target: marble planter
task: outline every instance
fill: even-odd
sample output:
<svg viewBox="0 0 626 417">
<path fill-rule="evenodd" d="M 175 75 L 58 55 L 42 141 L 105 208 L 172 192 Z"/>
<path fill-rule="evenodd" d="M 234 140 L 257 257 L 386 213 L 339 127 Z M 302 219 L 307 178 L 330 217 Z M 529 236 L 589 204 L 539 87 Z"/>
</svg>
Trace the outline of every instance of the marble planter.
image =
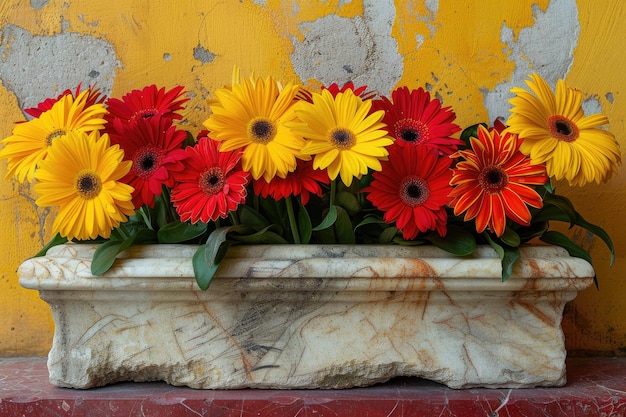
<svg viewBox="0 0 626 417">
<path fill-rule="evenodd" d="M 452 388 L 558 386 L 565 383 L 565 350 L 561 321 L 564 305 L 592 283 L 593 269 L 586 261 L 570 257 L 558 247 L 526 247 L 511 279 L 500 282 L 500 262 L 491 248 L 481 246 L 472 257 L 457 258 L 433 247 L 312 245 L 254 246 L 232 246 L 208 291 L 202 293 L 194 283 L 191 259 L 196 247 L 181 245 L 159 245 L 134 247 L 125 252 L 105 276 L 95 277 L 89 273 L 91 256 L 96 246 L 70 244 L 52 248 L 46 257 L 30 259 L 19 267 L 20 285 L 37 291 L 50 306 L 55 324 L 53 345 L 47 360 L 51 383 L 62 387 L 89 388 L 121 381 L 161 381 L 196 388 L 341 388 L 370 385 L 397 376 L 416 376 L 440 382 Z"/>
</svg>

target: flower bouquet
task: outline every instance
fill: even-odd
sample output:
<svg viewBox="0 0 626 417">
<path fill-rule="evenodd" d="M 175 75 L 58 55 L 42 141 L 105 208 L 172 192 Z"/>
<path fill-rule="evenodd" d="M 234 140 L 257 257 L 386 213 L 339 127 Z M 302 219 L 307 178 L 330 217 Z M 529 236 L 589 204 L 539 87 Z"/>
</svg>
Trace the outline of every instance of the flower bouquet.
<svg viewBox="0 0 626 417">
<path fill-rule="evenodd" d="M 434 245 L 458 256 L 471 255 L 479 244 L 491 244 L 502 261 L 502 280 L 509 278 L 520 256 L 520 246 L 534 239 L 563 247 L 572 255 L 592 262 L 588 253 L 564 234 L 550 228 L 552 221 L 583 227 L 603 240 L 615 258 L 611 238 L 602 228 L 585 220 L 566 197 L 556 194 L 552 180 L 566 180 L 576 186 L 607 181 L 621 165 L 620 147 L 611 132 L 602 127 L 609 122 L 604 115 L 583 115 L 582 94 L 559 80 L 554 91 L 538 74 L 532 74 L 526 82 L 528 89 L 514 87 L 509 119 L 463 127 L 455 124 L 455 112 L 422 88 L 398 87 L 387 97 L 349 83 L 312 88 L 295 84 L 282 85 L 272 78 L 242 77 L 236 68 L 231 85 L 215 91 L 202 132 L 184 131 L 182 111 L 187 100 L 183 86 L 166 89 L 151 85 L 118 98 L 104 97 L 97 88 L 68 90 L 27 110 L 30 120 L 16 124 L 11 135 L 3 140 L 0 157 L 8 162 L 7 179 L 32 182 L 37 206 L 58 207 L 53 226 L 56 235 L 40 253 L 67 241 L 101 243 L 92 258 L 91 273 L 101 275 L 113 265 L 117 256 L 133 244 L 162 243 L 201 243 L 192 260 L 198 287 L 207 289 L 230 244 L 361 244 Z"/>
</svg>

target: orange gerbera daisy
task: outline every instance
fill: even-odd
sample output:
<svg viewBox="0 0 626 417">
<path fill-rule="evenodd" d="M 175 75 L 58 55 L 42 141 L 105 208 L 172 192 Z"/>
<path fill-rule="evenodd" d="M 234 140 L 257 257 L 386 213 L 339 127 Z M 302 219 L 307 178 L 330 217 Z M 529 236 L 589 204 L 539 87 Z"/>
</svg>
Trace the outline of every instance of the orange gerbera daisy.
<svg viewBox="0 0 626 417">
<path fill-rule="evenodd" d="M 521 225 L 530 225 L 531 216 L 527 205 L 537 208 L 543 207 L 542 199 L 532 186 L 545 184 L 548 179 L 544 165 L 532 165 L 530 158 L 519 151 L 521 141 L 516 134 L 506 130 L 500 133 L 493 129 L 489 130 L 480 124 L 477 138 L 470 138 L 471 149 L 461 150 L 452 155 L 453 158 L 463 158 L 455 166 L 450 184 L 454 187 L 450 195 L 450 206 L 454 208 L 454 214 L 459 215 L 465 212 L 465 221 L 476 219 L 476 229 L 479 233 L 484 231 L 487 227 L 499 237 L 505 232 L 507 218 Z"/>
</svg>

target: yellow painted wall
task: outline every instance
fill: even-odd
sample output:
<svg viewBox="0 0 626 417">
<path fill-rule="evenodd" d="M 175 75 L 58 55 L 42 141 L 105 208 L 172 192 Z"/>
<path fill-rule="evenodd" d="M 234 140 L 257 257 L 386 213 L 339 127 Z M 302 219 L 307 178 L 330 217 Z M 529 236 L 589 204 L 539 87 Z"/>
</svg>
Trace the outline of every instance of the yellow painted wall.
<svg viewBox="0 0 626 417">
<path fill-rule="evenodd" d="M 582 90 L 611 119 L 611 129 L 626 150 L 626 128 L 624 124 L 626 79 L 622 74 L 626 64 L 626 54 L 621 53 L 626 35 L 626 4 L 621 0 L 515 0 L 434 1 L 378 0 L 355 1 L 345 0 L 313 1 L 257 0 L 196 1 L 112 0 L 97 2 L 86 0 L 13 0 L 0 3 L 0 29 L 6 33 L 0 46 L 0 138 L 10 135 L 13 121 L 24 119 L 20 106 L 30 99 L 26 92 L 47 90 L 49 96 L 71 86 L 52 76 L 56 68 L 74 58 L 77 67 L 94 55 L 99 44 L 110 45 L 114 55 L 106 55 L 115 68 L 90 72 L 92 78 L 116 96 L 151 83 L 167 87 L 184 84 L 192 95 L 186 115 L 189 129 L 196 131 L 207 115 L 206 97 L 215 89 L 229 82 L 233 65 L 238 64 L 244 72 L 271 75 L 284 81 L 308 82 L 313 73 L 327 74 L 324 65 L 338 63 L 342 51 L 327 50 L 318 55 L 308 47 L 318 42 L 342 42 L 342 36 L 360 40 L 346 54 L 345 76 L 390 88 L 403 83 L 411 87 L 427 86 L 456 110 L 461 125 L 490 120 L 486 96 L 497 97 L 498 88 L 528 70 L 563 72 L 568 82 Z M 560 191 L 570 197 L 587 219 L 610 230 L 618 251 L 614 267 L 608 268 L 608 252 L 599 241 L 575 230 L 569 234 L 593 253 L 601 288 L 585 290 L 567 307 L 564 323 L 568 350 L 575 352 L 625 353 L 626 346 L 626 270 L 625 251 L 626 169 L 601 188 L 591 185 L 581 189 L 569 189 L 566 184 L 559 184 Z M 37 293 L 19 288 L 15 271 L 20 262 L 37 251 L 49 238 L 53 214 L 36 208 L 27 188 L 14 182 L 0 182 L 0 355 L 44 355 L 49 350 L 53 326 L 47 306 L 38 299 Z M 82 52 L 60 52 L 41 64 L 37 48 L 16 50 L 19 39 L 50 41 L 65 39 L 62 34 L 72 34 L 86 46 Z M 550 40 L 551 28 L 563 27 L 563 22 L 576 23 L 571 33 Z M 0 162 L 0 177 L 6 174 L 6 162 Z M 553 66 L 558 59 L 564 62 L 562 70 Z M 571 16 L 554 10 L 574 12 Z M 37 71 L 24 71 L 38 65 Z M 333 26 L 337 31 L 321 30 Z"/>
</svg>

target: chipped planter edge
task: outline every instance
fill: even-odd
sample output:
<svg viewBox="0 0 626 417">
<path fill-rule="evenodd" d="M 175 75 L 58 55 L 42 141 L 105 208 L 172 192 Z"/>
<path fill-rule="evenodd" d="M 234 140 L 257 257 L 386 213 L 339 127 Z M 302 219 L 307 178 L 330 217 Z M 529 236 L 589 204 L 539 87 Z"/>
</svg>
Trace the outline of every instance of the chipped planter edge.
<svg viewBox="0 0 626 417">
<path fill-rule="evenodd" d="M 53 344 L 47 360 L 51 383 L 61 387 L 90 388 L 122 381 L 163 381 L 172 385 L 203 389 L 267 388 L 276 389 L 317 388 L 345 388 L 371 385 L 398 376 L 415 376 L 439 382 L 453 388 L 485 387 L 506 388 L 564 385 L 565 381 L 565 346 L 561 323 L 564 305 L 593 282 L 594 272 L 590 264 L 554 246 L 529 246 L 521 248 L 522 257 L 509 280 L 500 282 L 500 260 L 491 247 L 479 247 L 471 257 L 456 257 L 432 246 L 407 247 L 388 245 L 272 245 L 232 246 L 221 264 L 208 291 L 197 289 L 191 261 L 196 245 L 147 245 L 128 248 L 104 276 L 93 277 L 89 271 L 95 245 L 67 244 L 52 248 L 45 257 L 29 259 L 17 269 L 21 286 L 39 291 L 40 297 L 50 305 L 55 326 Z"/>
</svg>

